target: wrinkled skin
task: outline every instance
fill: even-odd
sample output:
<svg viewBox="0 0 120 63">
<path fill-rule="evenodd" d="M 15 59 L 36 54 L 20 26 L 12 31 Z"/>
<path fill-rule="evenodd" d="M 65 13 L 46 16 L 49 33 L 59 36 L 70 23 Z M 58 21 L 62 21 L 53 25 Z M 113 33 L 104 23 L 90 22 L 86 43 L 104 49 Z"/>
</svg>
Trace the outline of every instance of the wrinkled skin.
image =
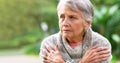
<svg viewBox="0 0 120 63">
<path fill-rule="evenodd" d="M 88 50 L 87 50 L 82 59 L 79 63 L 98 63 L 102 61 L 107 60 L 110 55 L 110 51 L 105 47 L 99 47 L 96 45 L 94 46 Z M 57 44 L 54 48 L 53 50 L 48 44 L 44 45 L 46 46 L 47 50 L 43 50 L 46 55 L 43 60 L 45 63 L 65 63 L 64 59 L 63 58 L 58 49 L 58 48 Z"/>
<path fill-rule="evenodd" d="M 89 21 L 89 20 L 85 22 L 82 16 L 81 15 L 80 11 L 74 11 L 68 7 L 63 5 L 62 8 L 61 7 L 58 11 L 59 23 L 60 30 L 63 36 L 68 40 L 69 44 L 73 45 L 71 44 L 75 43 L 73 44 L 78 44 L 76 43 L 82 41 L 84 37 L 83 38 L 84 33 L 84 30 L 88 29 L 90 27 L 91 21 Z M 108 48 L 104 47 L 99 47 L 96 45 L 94 46 L 88 50 L 86 52 L 83 56 L 83 57 L 79 63 L 98 63 L 104 60 L 107 60 L 110 55 L 110 50 L 109 52 Z M 47 50 L 43 50 L 42 48 L 42 51 L 47 55 L 43 56 L 43 61 L 46 63 L 65 63 L 64 59 L 63 58 L 58 49 L 58 48 L 57 44 L 53 49 L 47 44 L 45 44 L 45 46 Z M 75 45 L 74 47 L 76 47 Z"/>
<path fill-rule="evenodd" d="M 60 53 L 58 49 L 58 45 L 55 46 L 53 50 L 48 44 L 44 45 L 46 46 L 47 50 L 41 50 L 45 52 L 44 53 L 47 55 L 43 57 L 44 59 L 42 60 L 46 63 L 65 63 L 63 59 L 61 54 Z"/>
</svg>

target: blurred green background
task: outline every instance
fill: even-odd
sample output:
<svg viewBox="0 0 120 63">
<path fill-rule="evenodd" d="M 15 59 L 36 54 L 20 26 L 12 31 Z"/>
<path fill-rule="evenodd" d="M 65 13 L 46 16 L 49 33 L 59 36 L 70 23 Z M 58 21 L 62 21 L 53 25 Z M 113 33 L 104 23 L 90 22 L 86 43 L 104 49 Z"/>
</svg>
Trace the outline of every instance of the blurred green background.
<svg viewBox="0 0 120 63">
<path fill-rule="evenodd" d="M 58 0 L 0 0 L 0 52 L 9 53 L 9 51 L 18 51 L 18 50 L 25 54 L 36 55 L 38 56 L 40 50 L 39 49 L 42 39 L 51 34 L 55 33 L 59 31 L 58 24 L 57 12 L 56 8 L 57 6 Z M 112 52 L 113 58 L 111 63 L 115 63 L 120 60 L 120 0 L 91 0 L 94 6 L 94 17 L 92 25 L 93 30 L 100 33 L 101 34 L 107 38 L 111 42 L 112 46 Z M 6 51 L 8 52 L 5 52 Z"/>
</svg>

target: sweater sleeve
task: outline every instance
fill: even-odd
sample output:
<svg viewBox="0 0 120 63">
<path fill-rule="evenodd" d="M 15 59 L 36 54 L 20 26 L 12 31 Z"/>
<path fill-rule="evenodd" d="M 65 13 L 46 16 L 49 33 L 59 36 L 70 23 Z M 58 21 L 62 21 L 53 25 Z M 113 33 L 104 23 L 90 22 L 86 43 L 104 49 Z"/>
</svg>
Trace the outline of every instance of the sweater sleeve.
<svg viewBox="0 0 120 63">
<path fill-rule="evenodd" d="M 52 36 L 49 36 L 44 39 L 43 40 L 41 43 L 40 49 L 43 49 L 41 50 L 40 50 L 40 54 L 39 54 L 41 62 L 44 63 L 43 60 L 43 56 L 46 56 L 46 52 L 45 54 L 43 50 L 46 50 L 45 44 L 47 43 L 51 48 L 55 48 L 54 47 L 56 44 L 55 35 L 50 35 Z"/>
<path fill-rule="evenodd" d="M 47 39 L 45 39 L 41 42 L 40 53 L 41 54 L 39 54 L 41 62 L 44 63 L 43 60 L 43 56 L 47 56 L 46 55 L 43 51 L 44 48 L 46 51 L 45 44 L 46 42 L 47 44 Z"/>
<path fill-rule="evenodd" d="M 100 62 L 102 63 L 110 63 L 112 58 L 111 45 L 109 41 L 107 39 L 102 46 L 107 47 L 110 51 L 110 56 L 107 60 L 103 61 Z"/>
<path fill-rule="evenodd" d="M 107 47 L 110 51 L 110 55 L 108 59 L 100 62 L 101 63 L 110 63 L 112 58 L 112 53 L 111 48 L 112 48 L 110 43 L 108 39 L 107 39 L 101 35 L 97 33 L 93 32 L 93 40 L 92 38 L 93 42 L 92 46 L 96 45 L 97 43 L 99 46 L 100 47 Z"/>
</svg>

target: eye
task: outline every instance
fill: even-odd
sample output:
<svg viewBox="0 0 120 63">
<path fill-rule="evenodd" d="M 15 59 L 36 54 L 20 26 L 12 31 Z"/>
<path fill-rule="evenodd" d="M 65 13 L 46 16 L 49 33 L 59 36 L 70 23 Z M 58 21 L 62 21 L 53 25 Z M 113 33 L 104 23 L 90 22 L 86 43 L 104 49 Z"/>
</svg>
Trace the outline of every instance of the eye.
<svg viewBox="0 0 120 63">
<path fill-rule="evenodd" d="M 76 19 L 76 16 L 70 15 L 72 16 L 69 16 L 70 19 Z"/>
<path fill-rule="evenodd" d="M 62 14 L 61 14 L 59 18 L 61 19 L 62 17 L 62 19 L 66 17 Z"/>
<path fill-rule="evenodd" d="M 66 15 L 63 14 L 59 15 L 59 22 L 60 22 L 64 21 L 65 17 L 65 16 Z"/>
</svg>

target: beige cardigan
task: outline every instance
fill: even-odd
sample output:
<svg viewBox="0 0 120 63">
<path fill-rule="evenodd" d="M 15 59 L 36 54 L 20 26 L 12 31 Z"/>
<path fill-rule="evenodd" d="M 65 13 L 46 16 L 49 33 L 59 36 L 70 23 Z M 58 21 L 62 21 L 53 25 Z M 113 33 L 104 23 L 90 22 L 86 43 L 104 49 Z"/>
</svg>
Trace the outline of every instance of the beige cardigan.
<svg viewBox="0 0 120 63">
<path fill-rule="evenodd" d="M 99 34 L 91 30 L 91 29 L 92 28 L 88 29 L 85 33 L 84 39 L 82 44 L 81 44 L 73 49 L 70 47 L 68 43 L 65 39 L 61 34 L 60 32 L 50 36 L 44 39 L 41 44 L 41 48 L 42 48 L 46 49 L 45 48 L 44 44 L 47 42 L 52 48 L 57 44 L 58 44 L 58 47 L 61 54 L 66 62 L 67 63 L 78 63 L 81 59 L 87 50 L 93 46 L 97 44 L 99 45 L 99 47 L 105 46 L 103 47 L 108 47 L 111 52 L 111 45 L 108 40 Z M 108 60 L 100 62 L 101 63 L 110 63 L 112 56 L 113 55 L 111 55 Z M 41 50 L 40 52 L 40 55 L 45 55 L 44 52 L 43 54 Z"/>
</svg>

